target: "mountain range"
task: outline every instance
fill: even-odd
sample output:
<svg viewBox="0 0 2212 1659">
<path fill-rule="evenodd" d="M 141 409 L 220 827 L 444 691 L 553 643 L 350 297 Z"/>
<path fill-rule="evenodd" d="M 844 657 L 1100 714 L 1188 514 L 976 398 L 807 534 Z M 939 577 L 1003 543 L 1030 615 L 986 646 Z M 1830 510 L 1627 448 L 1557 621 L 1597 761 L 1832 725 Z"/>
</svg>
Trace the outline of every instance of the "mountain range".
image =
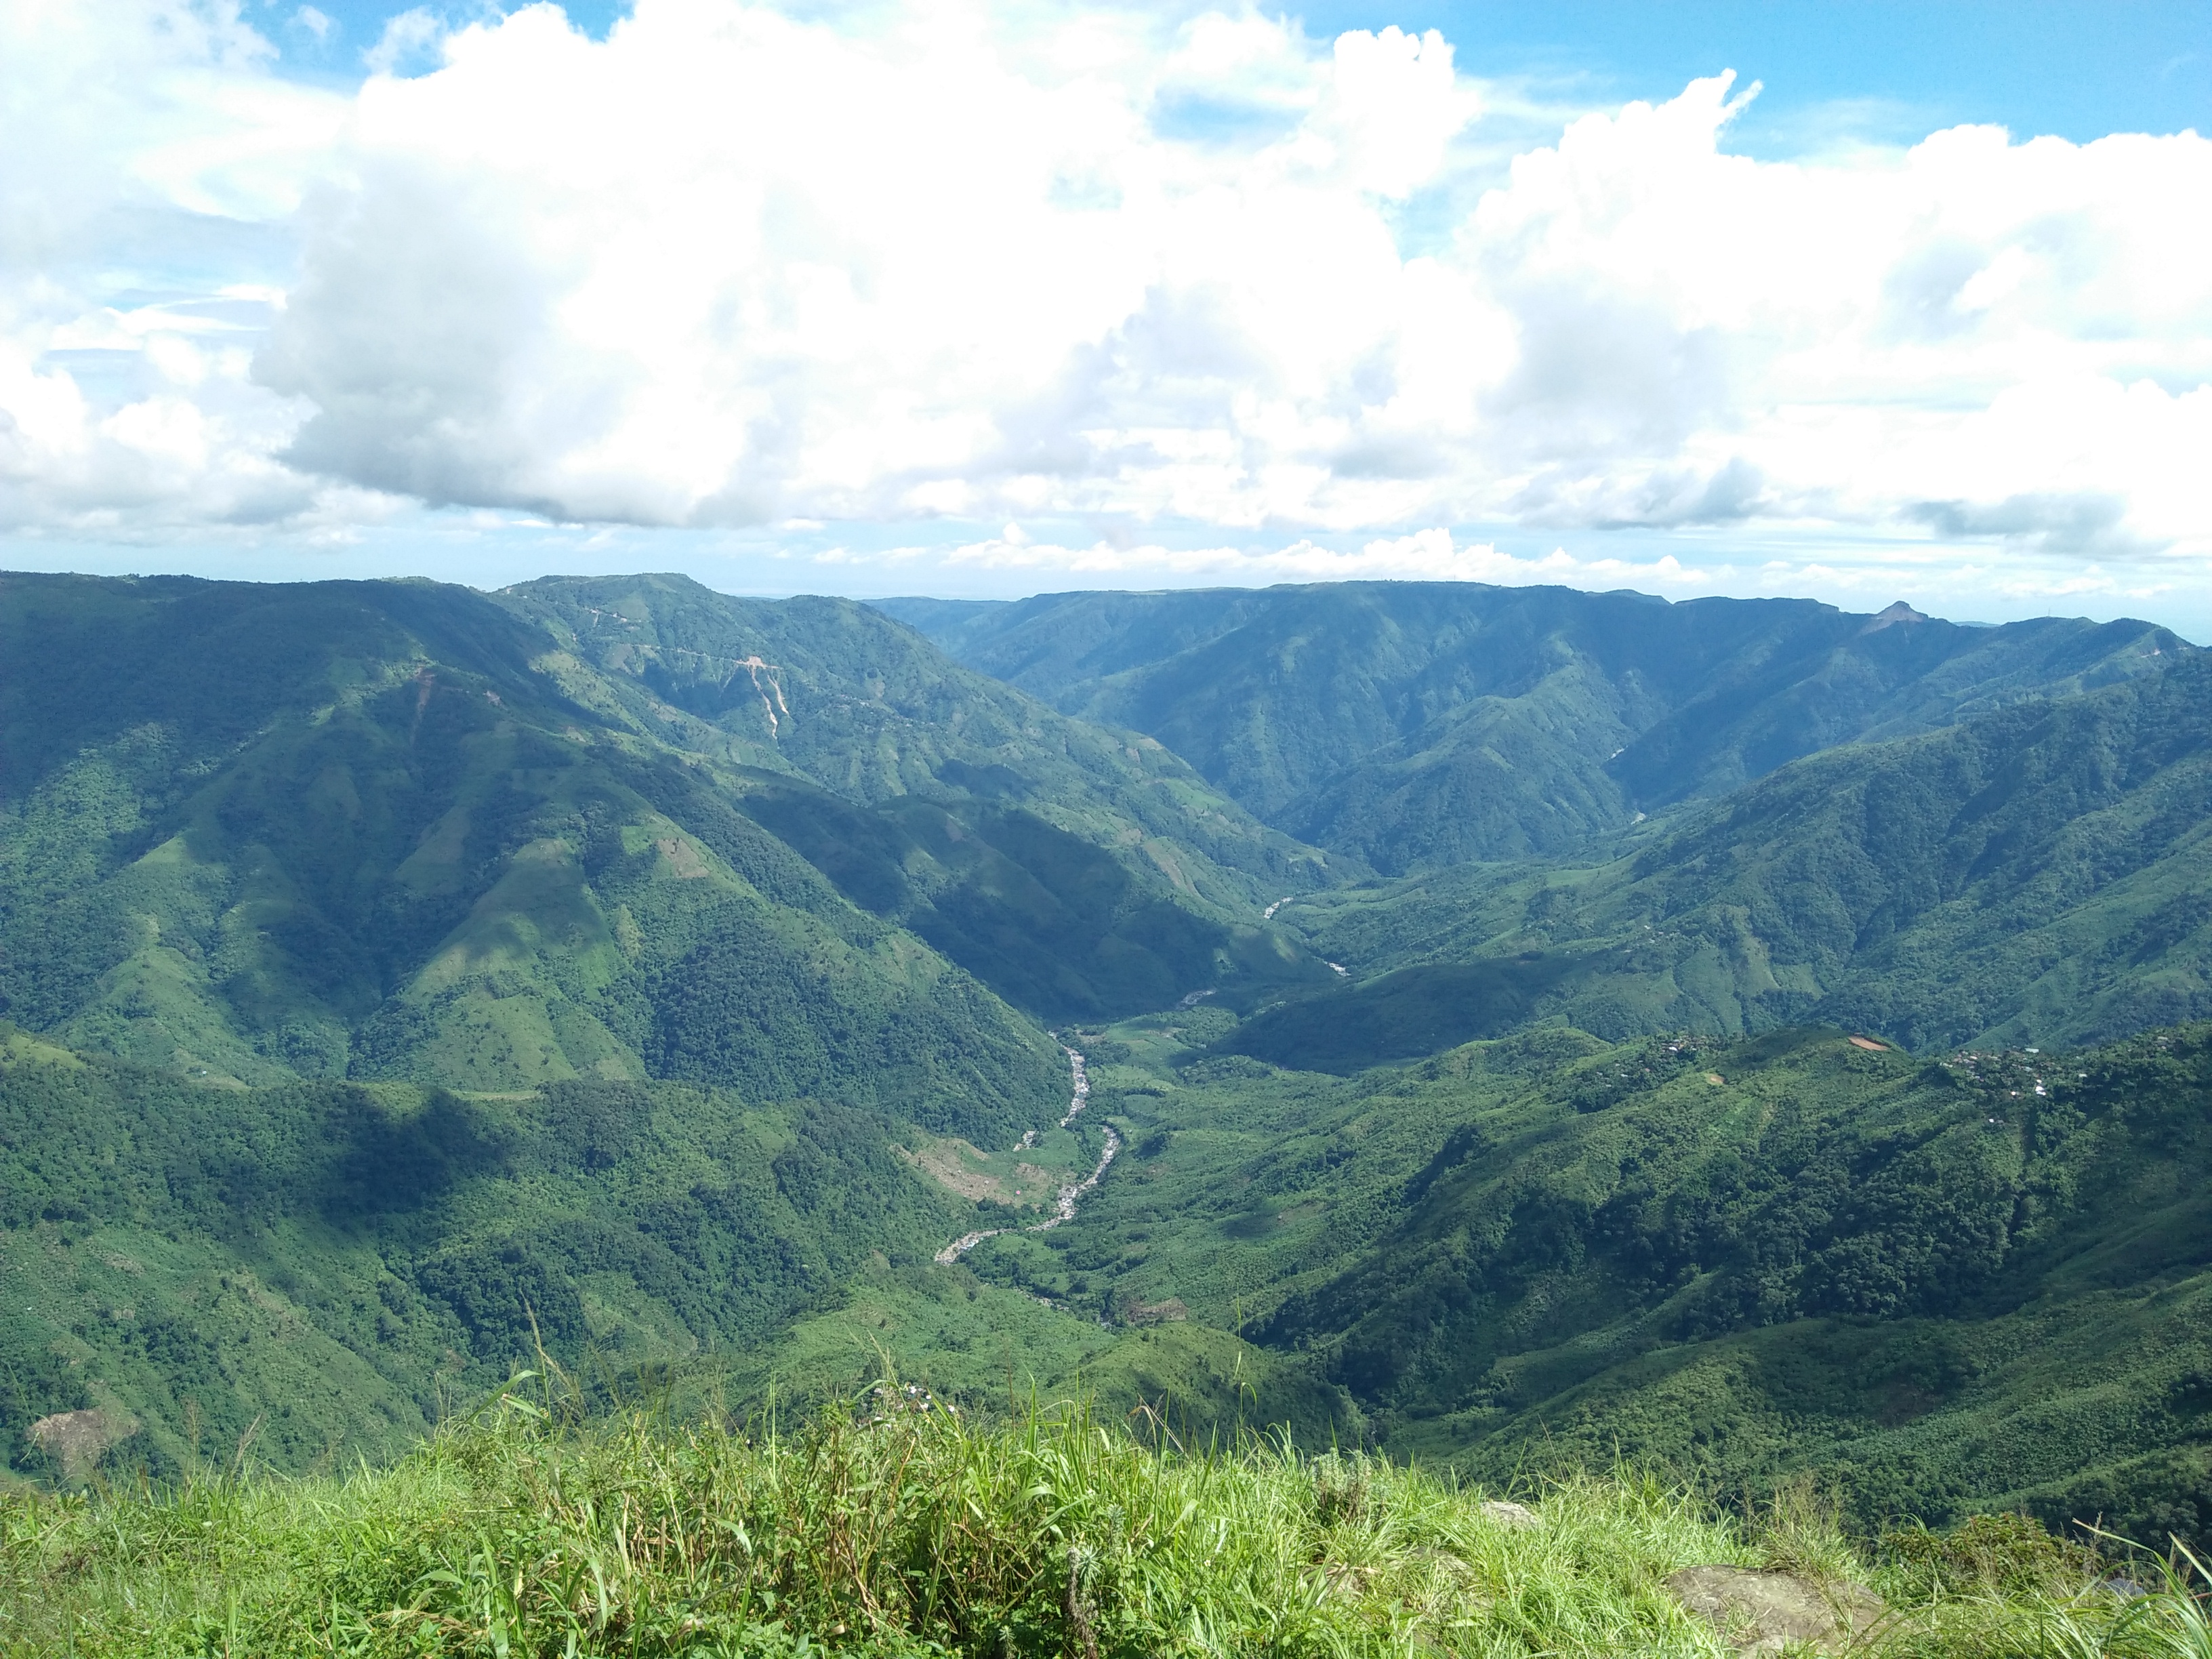
<svg viewBox="0 0 2212 1659">
<path fill-rule="evenodd" d="M 749 605 L 680 581 L 541 583 L 497 596 L 415 583 L 251 586 L 9 576 L 0 593 L 1 693 L 0 995 L 18 1023 L 88 1047 L 216 1080 L 264 1084 L 286 1077 L 411 1078 L 471 1088 L 517 1088 L 568 1076 L 682 1077 L 798 1095 L 838 1089 L 980 1127 L 1046 1097 L 1057 1053 L 1005 1000 L 1045 1018 L 1158 1006 L 1193 990 L 1328 974 L 1258 925 L 1256 895 L 1320 879 L 1306 850 L 1255 823 L 1162 749 L 1076 723 L 946 659 L 878 614 L 839 600 Z"/>
<path fill-rule="evenodd" d="M 1672 605 L 1644 595 L 1449 583 L 1348 583 L 1249 590 L 1057 594 L 1001 604 L 881 600 L 959 659 L 1075 714 L 1153 735 L 1265 823 L 1388 874 L 1559 852 L 1681 800 L 1716 796 L 1819 750 L 1923 732 L 2021 700 L 2073 694 L 2152 672 L 2193 648 L 2152 624 L 2045 619 L 1995 628 L 1960 627 L 1896 605 L 1870 617 L 1809 601 L 1706 599 Z"/>
<path fill-rule="evenodd" d="M 0 597 L 0 1437 L 20 1477 L 56 1478 L 33 1425 L 65 1411 L 97 1414 L 110 1468 L 183 1468 L 209 1434 L 290 1468 L 398 1445 L 541 1352 L 616 1400 L 647 1388 L 724 1404 L 847 1389 L 883 1359 L 980 1408 L 1025 1375 L 1218 1426 L 1258 1420 L 1497 1473 L 1624 1448 L 1746 1488 L 1822 1470 L 1862 1516 L 2088 1504 L 2201 1536 L 2212 1526 L 2202 1411 L 2203 1135 L 2212 1114 L 2212 660 L 2154 624 L 2048 619 L 1990 629 L 1812 604 L 1387 583 L 974 602 L 738 599 L 675 576 L 548 579 L 490 593 L 420 581 L 271 585 L 5 574 Z"/>
<path fill-rule="evenodd" d="M 1238 1039 L 1253 1052 L 1343 1065 L 1412 1054 L 1535 1019 L 1559 1018 L 1608 1036 L 1681 1029 L 1733 1034 L 1814 1020 L 1874 1031 L 1914 1049 L 2094 1042 L 2212 1013 L 2212 661 L 2192 653 L 2165 670 L 2076 696 L 2021 702 L 1917 737 L 1838 747 L 1553 861 L 1463 867 L 1375 889 L 1301 900 L 1284 911 L 1327 956 L 1366 971 L 1324 1029 L 1306 1009 L 1255 1022 Z"/>
</svg>

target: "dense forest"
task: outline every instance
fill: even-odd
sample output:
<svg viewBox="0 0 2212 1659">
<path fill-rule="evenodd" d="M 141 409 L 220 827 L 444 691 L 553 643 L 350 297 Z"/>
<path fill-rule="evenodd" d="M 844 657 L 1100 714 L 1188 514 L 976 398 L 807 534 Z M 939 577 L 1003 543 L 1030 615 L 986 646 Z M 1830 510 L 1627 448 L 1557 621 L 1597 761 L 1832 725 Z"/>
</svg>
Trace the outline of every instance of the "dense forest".
<svg viewBox="0 0 2212 1659">
<path fill-rule="evenodd" d="M 1153 735 L 1261 818 L 1328 851 L 1392 874 L 1571 850 L 1590 836 L 1688 799 L 1715 796 L 1820 750 L 1924 732 L 2025 698 L 2075 694 L 2154 671 L 2194 649 L 2161 627 L 2049 618 L 1993 629 L 1962 627 L 1897 606 L 1869 618 L 1811 601 L 1705 599 L 1673 605 L 1641 594 L 1395 581 L 1157 593 L 1074 592 L 992 605 L 904 599 L 882 602 L 967 662 L 1071 712 Z"/>
</svg>

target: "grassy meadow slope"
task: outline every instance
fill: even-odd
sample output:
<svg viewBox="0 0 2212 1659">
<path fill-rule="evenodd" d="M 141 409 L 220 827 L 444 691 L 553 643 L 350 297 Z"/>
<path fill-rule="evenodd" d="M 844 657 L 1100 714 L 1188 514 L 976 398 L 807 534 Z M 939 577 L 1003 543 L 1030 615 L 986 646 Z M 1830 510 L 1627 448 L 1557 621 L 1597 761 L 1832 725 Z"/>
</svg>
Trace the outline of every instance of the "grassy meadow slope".
<svg viewBox="0 0 2212 1659">
<path fill-rule="evenodd" d="M 1349 583 L 1191 592 L 1053 594 L 992 608 L 892 599 L 880 606 L 930 632 L 956 656 L 1074 714 L 1151 733 L 1265 821 L 1316 845 L 1399 874 L 1468 861 L 1552 854 L 1676 801 L 1723 793 L 1796 758 L 1840 743 L 1920 732 L 2019 698 L 2091 689 L 2187 654 L 2192 647 L 2152 624 L 2048 618 L 1995 629 L 1964 628 L 1898 609 L 1870 618 L 1809 601 L 1705 599 L 1673 605 L 1642 595 L 1447 583 Z"/>
<path fill-rule="evenodd" d="M 1867 1029 L 1914 1048 L 2090 1042 L 2212 1014 L 2212 666 L 2197 656 L 2083 696 L 2017 704 L 1921 737 L 1842 748 L 1796 763 L 1718 802 L 1688 805 L 1607 846 L 1591 861 L 1471 866 L 1397 884 L 1299 901 L 1280 914 L 1359 979 L 1326 1004 L 1293 1004 L 1242 1030 L 1240 1047 L 1285 1064 L 1341 1069 L 1428 1052 L 1537 1019 L 1559 1018 L 1609 1036 L 1685 1029 L 1725 1034 L 1818 1019 Z"/>
<path fill-rule="evenodd" d="M 672 1428 L 641 1419 L 588 1429 L 545 1420 L 546 1398 L 522 1386 L 392 1468 L 283 1482 L 204 1476 L 179 1488 L 41 1500 L 0 1496 L 0 1652 L 168 1657 L 222 1653 L 678 1655 L 797 1659 L 829 1651 L 883 1659 L 1044 1659 L 1050 1655 L 1514 1659 L 1711 1659 L 1749 1646 L 1747 1633 L 1693 1609 L 1681 1573 L 1731 1562 L 1762 1570 L 1822 1626 L 1847 1626 L 1865 1659 L 2153 1659 L 2203 1652 L 2212 1632 L 2190 1565 L 2067 1547 L 2013 1517 L 1990 1517 L 1946 1539 L 1911 1528 L 1854 1540 L 1802 1499 L 1744 1515 L 1634 1475 L 1522 1487 L 1519 1501 L 1355 1454 L 1304 1457 L 1267 1442 L 1194 1453 L 1139 1439 L 1062 1407 L 981 1426 L 924 1396 L 888 1388 L 810 1418 Z M 2115 1571 L 2148 1581 L 2115 1594 Z"/>
</svg>

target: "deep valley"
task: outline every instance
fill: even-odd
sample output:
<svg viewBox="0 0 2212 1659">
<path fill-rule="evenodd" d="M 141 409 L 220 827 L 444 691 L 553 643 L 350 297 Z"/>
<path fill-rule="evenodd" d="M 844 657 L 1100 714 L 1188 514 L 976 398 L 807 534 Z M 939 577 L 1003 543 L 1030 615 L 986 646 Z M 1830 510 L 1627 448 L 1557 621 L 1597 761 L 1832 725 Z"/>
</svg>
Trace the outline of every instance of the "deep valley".
<svg viewBox="0 0 2212 1659">
<path fill-rule="evenodd" d="M 214 1455 L 297 1473 L 386 1462 L 522 1371 L 556 1368 L 587 1412 L 747 1413 L 850 1395 L 888 1374 L 990 1420 L 1039 1395 L 1169 1425 L 1187 1443 L 1257 1428 L 1501 1484 L 1633 1462 L 1754 1503 L 1814 1479 L 1858 1529 L 2002 1510 L 2212 1541 L 2212 659 L 2152 624 L 2046 621 L 1990 629 L 1811 605 L 1406 584 L 1041 598 L 1011 605 L 730 599 L 680 578 L 549 579 L 490 594 L 419 581 L 284 586 L 5 575 L 0 592 L 0 1445 L 20 1486 L 183 1478 Z"/>
</svg>

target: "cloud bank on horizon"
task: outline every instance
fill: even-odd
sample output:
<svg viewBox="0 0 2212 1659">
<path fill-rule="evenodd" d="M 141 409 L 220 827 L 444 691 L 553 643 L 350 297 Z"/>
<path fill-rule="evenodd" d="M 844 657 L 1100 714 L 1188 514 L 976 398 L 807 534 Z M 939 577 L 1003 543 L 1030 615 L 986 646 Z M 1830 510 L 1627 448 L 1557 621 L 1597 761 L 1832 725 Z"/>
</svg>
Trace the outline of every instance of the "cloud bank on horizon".
<svg viewBox="0 0 2212 1659">
<path fill-rule="evenodd" d="M 1753 92 L 1717 66 L 1672 100 L 1583 112 L 1477 191 L 1465 184 L 1500 94 L 1441 35 L 1357 32 L 1319 43 L 1262 13 L 897 3 L 830 20 L 740 0 L 642 0 L 599 41 L 541 4 L 447 33 L 426 12 L 396 18 L 358 87 L 289 80 L 234 0 L 0 0 L 0 533 L 49 542 L 250 544 L 293 554 L 416 520 L 491 537 L 556 522 L 787 538 L 827 571 L 957 570 L 1180 580 L 1414 574 L 1727 587 L 2153 597 L 2212 582 L 2212 143 L 2193 132 L 2072 143 L 1975 126 L 1793 161 L 1731 154 L 1729 123 Z M 1503 553 L 1482 526 L 1561 544 L 1550 555 Z"/>
</svg>

